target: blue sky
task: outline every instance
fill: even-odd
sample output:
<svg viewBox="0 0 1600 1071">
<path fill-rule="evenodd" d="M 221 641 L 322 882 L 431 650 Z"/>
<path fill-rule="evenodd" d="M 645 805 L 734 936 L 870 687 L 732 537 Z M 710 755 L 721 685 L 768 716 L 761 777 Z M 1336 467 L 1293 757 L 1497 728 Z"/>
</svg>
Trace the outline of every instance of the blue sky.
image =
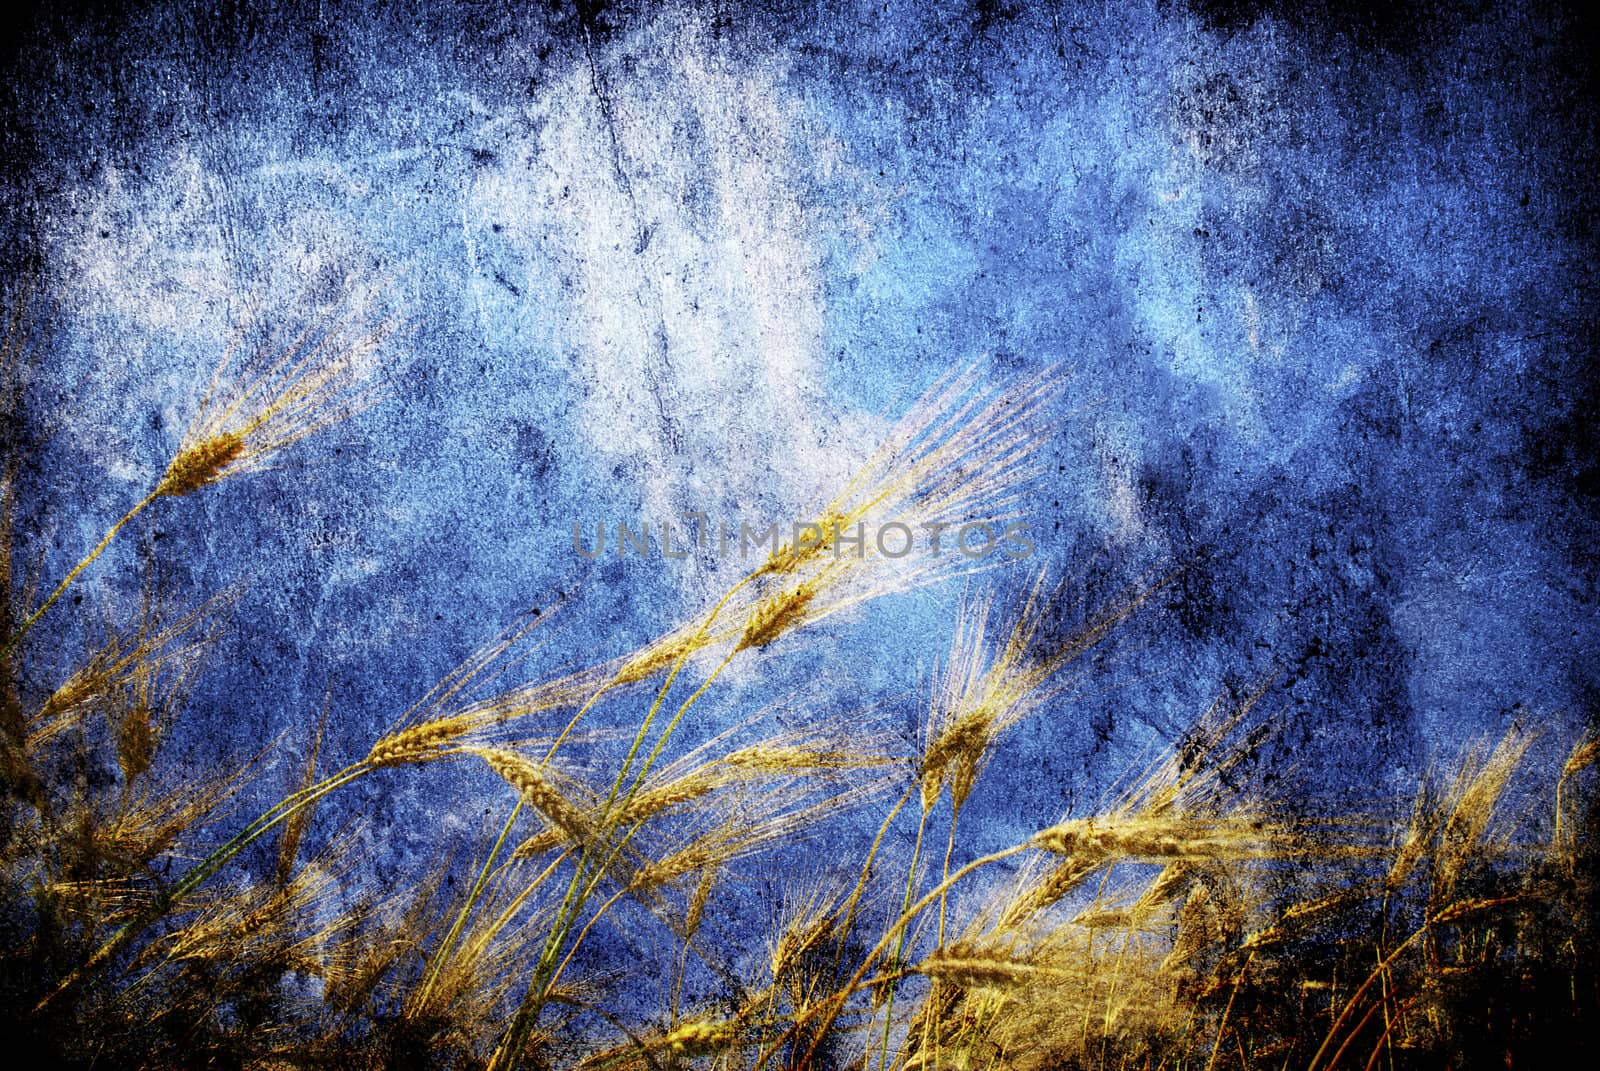
<svg viewBox="0 0 1600 1071">
<path fill-rule="evenodd" d="M 385 402 L 289 452 L 277 468 L 156 509 L 83 580 L 92 602 L 127 607 L 146 561 L 186 600 L 247 579 L 232 624 L 194 698 L 185 749 L 197 762 L 305 732 L 328 695 L 336 745 L 354 756 L 449 667 L 535 605 L 549 613 L 527 675 L 622 652 L 703 605 L 734 577 L 713 562 L 588 562 L 571 553 L 570 526 L 701 510 L 764 521 L 806 516 L 938 376 L 984 357 L 999 375 L 1062 365 L 1068 377 L 1023 511 L 1078 607 L 1105 605 L 1153 569 L 1183 567 L 1182 577 L 1120 634 L 1074 699 L 1019 729 L 1011 745 L 1028 774 L 997 773 L 987 820 L 1003 835 L 1017 794 L 1059 811 L 1189 722 L 1216 694 L 1273 680 L 1266 704 L 1285 726 L 1278 760 L 1312 786 L 1367 797 L 1410 782 L 1422 765 L 1520 717 L 1570 740 L 1594 701 L 1593 461 L 1577 443 L 1593 418 L 1593 110 L 1573 88 L 1584 60 L 1550 12 L 1420 17 L 1415 35 L 1267 13 L 1220 22 L 1176 5 L 1068 5 L 1055 12 L 878 5 L 527 12 L 423 4 L 415 14 L 325 4 L 312 11 L 200 21 L 177 4 L 112 18 L 41 17 L 8 55 L 5 244 L 12 275 L 32 270 L 39 341 L 35 422 L 65 416 L 31 485 L 47 577 L 59 576 L 160 476 L 218 358 L 249 309 L 286 324 L 342 293 L 353 307 L 399 312 L 409 326 L 386 347 Z M 772 699 L 800 694 L 822 716 L 881 703 L 891 730 L 913 734 L 928 673 L 948 643 L 959 585 L 883 601 L 823 627 L 794 654 L 744 658 L 696 734 L 702 737 Z M 398 781 L 382 804 L 468 823 L 475 802 Z M 997 569 L 986 582 L 1015 590 L 1023 574 Z"/>
</svg>

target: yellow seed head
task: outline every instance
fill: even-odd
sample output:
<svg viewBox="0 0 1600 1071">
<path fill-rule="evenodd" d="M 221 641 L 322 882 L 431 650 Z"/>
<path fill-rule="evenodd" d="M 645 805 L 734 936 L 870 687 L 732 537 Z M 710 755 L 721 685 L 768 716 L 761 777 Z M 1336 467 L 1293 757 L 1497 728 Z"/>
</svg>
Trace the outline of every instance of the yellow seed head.
<svg viewBox="0 0 1600 1071">
<path fill-rule="evenodd" d="M 487 748 L 474 748 L 473 753 L 484 759 L 493 771 L 521 794 L 524 800 L 548 818 L 552 824 L 575 841 L 582 842 L 589 840 L 593 832 L 591 824 L 581 808 L 575 805 L 552 784 L 541 766 L 511 751 Z"/>
<path fill-rule="evenodd" d="M 816 594 L 816 585 L 804 584 L 764 600 L 752 611 L 736 650 L 766 646 L 786 631 L 797 626 L 804 620 L 808 606 Z"/>
<path fill-rule="evenodd" d="M 137 779 L 150 768 L 156 750 L 156 732 L 147 709 L 140 707 L 127 712 L 116 726 L 116 741 L 118 761 L 126 780 L 130 782 Z"/>
<path fill-rule="evenodd" d="M 244 436 L 234 431 L 220 431 L 203 440 L 185 445 L 173 459 L 156 491 L 158 496 L 182 496 L 190 494 L 221 478 L 229 467 L 239 460 L 247 450 Z"/>
<path fill-rule="evenodd" d="M 691 632 L 684 632 L 664 637 L 641 650 L 628 659 L 615 676 L 618 684 L 629 684 L 644 680 L 688 657 L 709 643 L 710 637 Z"/>
<path fill-rule="evenodd" d="M 758 575 L 776 574 L 785 575 L 793 573 L 818 555 L 832 550 L 839 531 L 843 527 L 847 527 L 847 518 L 837 510 L 830 510 L 811 528 L 817 538 L 784 544 L 771 554 L 758 572 Z"/>
<path fill-rule="evenodd" d="M 104 675 L 87 670 L 81 670 L 73 675 L 45 700 L 40 717 L 48 718 L 71 709 L 98 695 L 103 689 L 105 681 Z"/>
<path fill-rule="evenodd" d="M 637 871 L 630 883 L 630 889 L 645 890 L 662 886 L 692 872 L 715 864 L 720 861 L 710 848 L 696 844 L 665 858 L 648 864 Z"/>
<path fill-rule="evenodd" d="M 368 766 L 381 767 L 423 762 L 439 757 L 446 747 L 465 734 L 472 725 L 465 717 L 452 717 L 422 723 L 383 737 L 373 747 L 366 760 Z"/>
<path fill-rule="evenodd" d="M 514 850 L 512 858 L 519 860 L 531 859 L 560 846 L 565 840 L 565 836 L 556 829 L 548 829 L 527 839 Z"/>
<path fill-rule="evenodd" d="M 668 1034 L 665 1040 L 667 1046 L 675 1053 L 687 1056 L 708 1054 L 726 1046 L 736 1036 L 734 1023 L 714 1020 L 701 1020 L 681 1025 Z"/>
<path fill-rule="evenodd" d="M 1027 964 L 1013 960 L 1000 953 L 989 951 L 975 951 L 963 953 L 958 947 L 947 952 L 936 953 L 917 965 L 916 970 L 920 973 L 943 980 L 963 988 L 1004 988 L 1029 981 L 1038 973 Z"/>
<path fill-rule="evenodd" d="M 716 781 L 708 776 L 694 775 L 639 794 L 625 810 L 619 824 L 627 825 L 643 821 L 701 798 L 718 788 Z"/>
<path fill-rule="evenodd" d="M 702 874 L 701 878 L 688 902 L 684 925 L 684 937 L 692 937 L 699 927 L 718 873 L 717 868 L 709 866 Z"/>
</svg>

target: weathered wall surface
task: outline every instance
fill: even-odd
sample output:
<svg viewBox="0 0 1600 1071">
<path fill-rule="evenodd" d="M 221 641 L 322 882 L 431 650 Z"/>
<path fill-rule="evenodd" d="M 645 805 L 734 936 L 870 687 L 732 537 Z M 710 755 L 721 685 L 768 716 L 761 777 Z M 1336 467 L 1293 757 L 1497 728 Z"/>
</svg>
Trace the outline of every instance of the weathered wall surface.
<svg viewBox="0 0 1600 1071">
<path fill-rule="evenodd" d="M 583 561 L 571 551 L 570 526 L 705 511 L 754 521 L 804 516 L 925 384 L 985 353 L 1003 371 L 1065 363 L 1072 375 L 1027 513 L 1045 560 L 1093 607 L 1150 569 L 1185 568 L 1062 708 L 1019 729 L 984 803 L 1000 837 L 1023 799 L 1054 815 L 1222 692 L 1270 679 L 1284 769 L 1364 799 L 1409 782 L 1429 755 L 1522 718 L 1572 731 L 1594 701 L 1594 174 L 1594 109 L 1577 90 L 1591 55 L 1576 25 L 1554 12 L 1395 12 L 1385 21 L 1143 4 L 1099 6 L 729 5 L 714 11 L 440 3 L 377 13 L 336 2 L 279 14 L 158 4 L 135 14 L 39 14 L 5 50 L 3 239 L 9 279 L 32 278 L 37 368 L 32 430 L 57 429 L 24 485 L 47 578 L 59 577 L 161 473 L 219 355 L 252 307 L 273 323 L 352 286 L 410 323 L 388 351 L 387 401 L 288 453 L 275 470 L 158 507 L 84 578 L 87 599 L 126 604 L 144 560 L 184 599 L 247 578 L 233 625 L 196 693 L 185 747 L 199 760 L 305 731 L 328 696 L 336 748 L 353 755 L 465 653 L 531 607 L 560 608 L 525 673 L 620 652 L 696 607 L 732 576 L 714 562 Z M 700 735 L 776 697 L 801 696 L 821 715 L 886 699 L 890 727 L 915 731 L 919 683 L 948 643 L 952 589 L 891 601 L 825 629 L 796 655 L 742 662 Z M 379 805 L 474 823 L 480 805 L 449 793 L 448 772 L 386 787 Z"/>
</svg>

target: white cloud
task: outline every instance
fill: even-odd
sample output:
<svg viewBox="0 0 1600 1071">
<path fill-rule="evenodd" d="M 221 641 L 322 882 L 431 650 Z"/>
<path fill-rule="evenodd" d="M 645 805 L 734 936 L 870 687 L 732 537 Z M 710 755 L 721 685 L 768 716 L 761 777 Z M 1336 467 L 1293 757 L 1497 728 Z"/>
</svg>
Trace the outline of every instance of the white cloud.
<svg viewBox="0 0 1600 1071">
<path fill-rule="evenodd" d="M 561 322 L 556 335 L 569 346 L 582 420 L 601 472 L 621 463 L 641 485 L 651 517 L 673 516 L 683 508 L 802 509 L 843 479 L 875 434 L 857 419 L 843 429 L 824 392 L 824 263 L 832 240 L 848 242 L 857 265 L 867 263 L 875 193 L 849 164 L 846 148 L 783 89 L 780 60 L 735 61 L 694 22 L 665 17 L 643 32 L 595 52 L 594 70 L 580 59 L 563 78 L 548 84 L 531 114 L 533 134 L 475 181 L 465 222 L 472 257 L 495 238 L 521 255 L 520 299 Z"/>
</svg>

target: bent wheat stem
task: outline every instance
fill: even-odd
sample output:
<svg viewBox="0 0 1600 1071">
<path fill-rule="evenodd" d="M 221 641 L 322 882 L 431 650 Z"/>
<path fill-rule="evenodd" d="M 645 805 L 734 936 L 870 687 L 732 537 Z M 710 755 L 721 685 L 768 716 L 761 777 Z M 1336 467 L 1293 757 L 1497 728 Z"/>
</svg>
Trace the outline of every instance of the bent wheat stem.
<svg viewBox="0 0 1600 1071">
<path fill-rule="evenodd" d="M 663 695 L 682 666 L 703 640 L 718 616 L 736 594 L 759 574 L 752 572 L 732 586 L 711 609 L 694 635 L 674 657 L 671 671 L 663 688 Z M 609 691 L 625 680 L 633 664 L 632 661 L 624 664 L 610 680 L 599 688 L 580 708 L 551 745 L 544 761 L 549 762 L 561 746 L 593 706 Z"/>
<path fill-rule="evenodd" d="M 473 907 L 481 895 L 488 882 L 494 862 L 505 842 L 524 804 L 524 798 L 520 794 L 499 836 L 488 855 L 474 884 L 448 932 L 439 944 L 435 960 L 421 991 L 420 1001 L 426 1001 L 445 963 L 451 956 Z"/>
<path fill-rule="evenodd" d="M 895 818 L 919 788 L 914 781 L 886 816 L 862 865 L 858 879 L 846 906 L 832 966 L 832 973 L 836 975 L 842 962 L 844 947 L 861 898 L 864 893 L 870 877 L 872 865 L 885 837 Z"/>
<path fill-rule="evenodd" d="M 908 911 L 915 888 L 917 868 L 920 860 L 920 851 L 930 810 L 924 809 L 920 817 L 902 903 L 902 913 Z M 891 981 L 887 986 L 884 1030 L 881 1045 L 880 1068 L 887 1068 L 889 1038 L 892 1030 L 893 1013 L 896 985 Z M 894 958 L 897 963 L 903 954 L 907 932 L 902 928 L 895 946 Z M 867 1071 L 870 1060 L 870 1046 L 863 1059 L 863 1071 Z"/>
<path fill-rule="evenodd" d="M 950 826 L 948 834 L 946 851 L 944 855 L 941 873 L 941 882 L 949 877 L 950 863 L 953 853 L 956 826 L 959 815 L 959 807 L 953 807 Z M 937 946 L 942 948 L 945 943 L 947 900 L 946 896 L 941 895 Z"/>
<path fill-rule="evenodd" d="M 627 885 L 619 889 L 600 906 L 579 932 L 566 954 L 551 974 L 547 987 L 553 988 L 566 968 L 570 963 L 590 931 L 602 917 L 619 901 L 631 891 Z"/>
<path fill-rule="evenodd" d="M 637 774 L 619 809 L 625 812 L 683 717 L 690 707 L 703 696 L 739 651 L 735 649 L 729 652 L 695 692 L 683 703 L 663 731 L 651 752 Z"/>
<path fill-rule="evenodd" d="M 25 637 L 31 629 L 60 598 L 80 574 L 106 550 L 121 530 L 162 494 L 159 488 L 142 499 L 107 531 L 97 545 L 71 570 L 39 608 L 26 619 L 0 649 L 0 660 L 9 654 Z"/>
<path fill-rule="evenodd" d="M 1382 977 L 1389 966 L 1412 944 L 1429 933 L 1434 919 L 1430 918 L 1392 951 L 1367 977 L 1362 984 L 1349 999 L 1330 1027 L 1322 1043 L 1308 1064 L 1307 1071 L 1316 1071 L 1326 1051 L 1362 997 L 1375 981 Z M 1344 1048 L 1342 1044 L 1336 1055 L 1342 1055 Z"/>
<path fill-rule="evenodd" d="M 34 1006 L 34 1013 L 39 1013 L 62 994 L 102 968 L 133 939 L 162 918 L 183 898 L 219 871 L 224 865 L 252 843 L 301 810 L 371 770 L 364 764 L 356 764 L 307 789 L 288 796 L 190 869 L 175 885 L 157 894 L 146 907 L 111 935 L 87 961 L 74 970 Z"/>
<path fill-rule="evenodd" d="M 504 1054 L 520 1051 L 541 1012 L 560 950 L 593 885 L 584 889 L 593 847 L 585 845 L 544 945 L 527 992 L 490 1061 L 489 1071 L 497 1071 L 506 1066 L 503 1059 L 515 1059 Z M 666 679 L 660 687 L 649 711 L 638 730 L 602 810 L 602 829 L 609 820 L 611 809 L 653 721 L 678 673 L 687 660 L 691 649 L 687 648 L 677 656 Z M 726 596 L 711 613 L 713 617 L 726 601 Z M 563 737 L 576 723 L 576 717 L 563 732 Z"/>
<path fill-rule="evenodd" d="M 480 954 L 490 941 L 506 927 L 531 896 L 571 853 L 572 849 L 569 844 L 531 881 L 527 883 L 496 918 L 470 946 L 469 955 L 474 956 Z M 507 864 L 502 864 L 502 868 L 496 871 L 492 878 L 499 876 Z"/>
<path fill-rule="evenodd" d="M 526 1041 L 543 1007 L 545 996 L 560 968 L 556 960 L 578 914 L 604 874 L 608 871 L 638 827 L 635 823 L 593 875 L 587 887 L 583 884 L 589 875 L 590 847 L 584 849 L 547 938 L 528 990 L 490 1062 L 489 1071 L 505 1068 L 506 1053 L 516 1053 Z M 602 829 L 608 827 L 617 797 L 675 679 L 702 638 L 737 591 L 755 578 L 754 572 L 731 587 L 706 616 L 692 642 L 676 655 L 671 669 L 639 727 L 601 811 Z M 678 710 L 640 770 L 620 807 L 625 810 L 686 711 L 699 699 L 738 651 L 735 647 L 691 697 Z M 568 725 L 552 747 L 550 755 L 576 725 L 580 717 L 606 689 L 602 688 Z"/>
<path fill-rule="evenodd" d="M 1226 1031 L 1227 1023 L 1239 991 L 1254 960 L 1256 952 L 1252 951 L 1235 979 L 1226 1005 L 1220 1018 L 1211 1053 L 1204 1071 L 1213 1071 L 1219 1054 L 1222 1040 Z"/>
<path fill-rule="evenodd" d="M 779 1041 L 762 1053 L 755 1066 L 758 1070 L 776 1053 L 783 1040 L 816 1015 L 822 1013 L 825 1017 L 805 1055 L 804 1064 L 809 1065 L 833 1021 L 837 1018 L 849 997 L 863 988 L 863 980 L 874 961 L 888 949 L 889 945 L 913 919 L 962 879 L 979 869 L 1038 847 L 1030 840 L 975 859 L 962 867 L 904 911 L 862 960 L 862 964 L 839 991 L 799 1016 Z"/>
</svg>

